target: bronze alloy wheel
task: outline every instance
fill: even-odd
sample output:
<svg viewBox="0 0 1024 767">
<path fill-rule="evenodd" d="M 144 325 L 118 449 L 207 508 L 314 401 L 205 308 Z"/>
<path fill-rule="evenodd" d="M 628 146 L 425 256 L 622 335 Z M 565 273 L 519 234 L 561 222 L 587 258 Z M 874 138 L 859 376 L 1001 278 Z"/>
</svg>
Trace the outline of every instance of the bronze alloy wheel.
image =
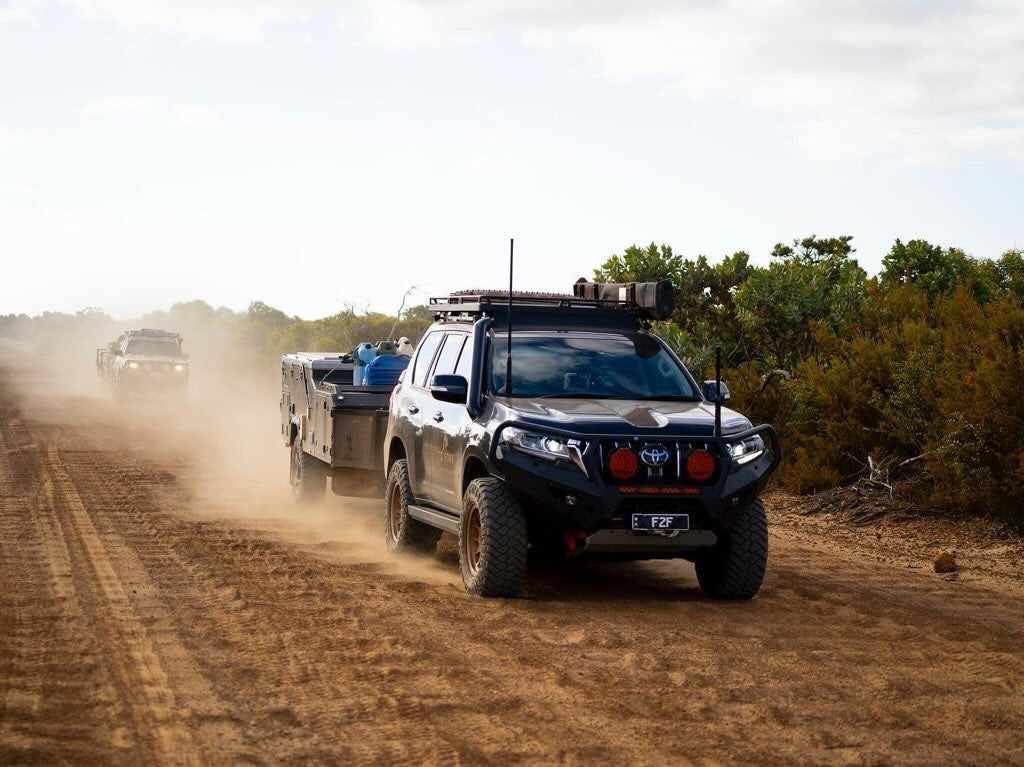
<svg viewBox="0 0 1024 767">
<path fill-rule="evenodd" d="M 399 483 L 395 483 L 391 491 L 388 501 L 388 519 L 389 533 L 392 541 L 397 541 L 401 539 L 403 515 L 401 487 Z"/>
<path fill-rule="evenodd" d="M 524 580 L 529 543 L 526 516 L 522 505 L 506 488 L 503 480 L 493 477 L 481 477 L 471 481 L 464 494 L 463 509 L 458 531 L 460 568 L 467 591 L 481 596 L 514 597 L 519 593 Z"/>
<path fill-rule="evenodd" d="M 479 506 L 473 505 L 468 511 L 468 516 L 465 521 L 466 529 L 463 538 L 463 557 L 470 574 L 474 576 L 478 573 L 482 554 L 482 530 Z"/>
</svg>

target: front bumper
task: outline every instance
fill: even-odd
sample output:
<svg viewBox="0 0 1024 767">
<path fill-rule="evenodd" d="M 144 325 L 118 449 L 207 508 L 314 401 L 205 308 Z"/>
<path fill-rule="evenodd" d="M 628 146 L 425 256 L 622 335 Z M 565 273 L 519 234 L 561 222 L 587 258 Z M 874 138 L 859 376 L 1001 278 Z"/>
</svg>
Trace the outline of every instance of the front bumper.
<svg viewBox="0 0 1024 767">
<path fill-rule="evenodd" d="M 492 447 L 492 465 L 502 470 L 508 487 L 530 508 L 553 514 L 562 519 L 565 525 L 584 529 L 591 533 L 601 530 L 621 530 L 642 541 L 649 541 L 651 536 L 633 536 L 629 526 L 630 513 L 673 512 L 690 514 L 692 530 L 722 531 L 729 528 L 736 514 L 759 494 L 781 460 L 781 450 L 775 430 L 768 424 L 726 437 L 713 438 L 699 437 L 703 442 L 717 443 L 724 456 L 724 444 L 759 435 L 765 436 L 770 447 L 756 459 L 731 471 L 723 469 L 711 483 L 689 486 L 685 493 L 669 494 L 662 492 L 623 492 L 618 485 L 606 481 L 594 445 L 601 437 L 592 435 L 558 434 L 589 441 L 591 446 L 583 456 L 587 474 L 567 461 L 554 462 L 532 457 L 499 444 L 501 431 L 510 426 L 536 430 L 535 426 L 508 422 L 495 431 Z M 687 439 L 687 435 L 673 435 L 672 439 Z"/>
<path fill-rule="evenodd" d="M 184 391 L 188 384 L 188 371 L 183 372 L 171 370 L 166 372 L 156 372 L 141 368 L 140 369 L 122 370 L 118 382 L 119 388 L 125 393 L 145 394 L 154 393 L 176 393 Z"/>
</svg>

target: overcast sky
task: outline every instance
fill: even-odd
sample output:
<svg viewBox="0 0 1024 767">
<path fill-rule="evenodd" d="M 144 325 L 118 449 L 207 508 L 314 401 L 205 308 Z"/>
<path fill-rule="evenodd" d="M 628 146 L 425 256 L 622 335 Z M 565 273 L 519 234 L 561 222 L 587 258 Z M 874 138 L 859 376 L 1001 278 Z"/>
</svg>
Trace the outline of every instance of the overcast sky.
<svg viewBox="0 0 1024 767">
<path fill-rule="evenodd" d="M 308 318 L 334 313 L 347 304 L 393 311 L 412 284 L 414 301 L 452 289 L 505 284 L 508 237 L 516 236 L 519 287 L 559 291 L 632 242 L 665 242 L 689 258 L 747 250 L 762 264 L 774 243 L 810 234 L 853 234 L 861 263 L 873 273 L 894 238 L 924 238 L 987 258 L 1024 243 L 1024 3 L 991 1 L 611 0 L 369 0 L 340 3 L 311 0 L 0 0 L 0 313 L 102 307 L 120 318 L 196 297 L 240 310 L 255 298 Z"/>
</svg>

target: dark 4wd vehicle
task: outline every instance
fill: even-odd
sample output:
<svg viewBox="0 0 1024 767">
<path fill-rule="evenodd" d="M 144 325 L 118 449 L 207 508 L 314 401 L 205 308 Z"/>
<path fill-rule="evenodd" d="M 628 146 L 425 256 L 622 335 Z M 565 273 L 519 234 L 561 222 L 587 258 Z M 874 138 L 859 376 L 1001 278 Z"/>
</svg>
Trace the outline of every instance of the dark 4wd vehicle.
<svg viewBox="0 0 1024 767">
<path fill-rule="evenodd" d="M 719 381 L 698 384 L 671 350 L 648 330 L 650 319 L 666 315 L 662 294 L 649 284 L 610 286 L 581 285 L 595 295 L 646 295 L 659 297 L 648 307 L 631 300 L 524 294 L 459 294 L 433 302 L 436 322 L 426 333 L 393 396 L 383 448 L 386 472 L 386 536 L 390 550 L 432 550 L 443 530 L 458 535 L 461 572 L 468 591 L 487 596 L 515 596 L 522 588 L 528 556 L 550 559 L 581 555 L 626 558 L 684 558 L 694 562 L 702 591 L 715 598 L 752 598 L 760 587 L 767 564 L 767 523 L 759 494 L 782 455 L 775 432 L 770 425 L 752 427 L 748 418 L 720 406 L 729 393 Z M 512 347 L 510 366 L 507 359 L 509 334 Z"/>
</svg>

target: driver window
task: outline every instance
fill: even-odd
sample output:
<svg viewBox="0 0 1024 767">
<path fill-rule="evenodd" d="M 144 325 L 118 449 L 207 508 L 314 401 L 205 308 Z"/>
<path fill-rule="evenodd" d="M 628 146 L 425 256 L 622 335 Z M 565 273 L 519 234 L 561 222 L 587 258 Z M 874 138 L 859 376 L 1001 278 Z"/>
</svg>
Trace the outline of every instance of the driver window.
<svg viewBox="0 0 1024 767">
<path fill-rule="evenodd" d="M 456 361 L 462 348 L 465 337 L 464 334 L 448 334 L 445 338 L 445 340 L 437 359 L 433 375 L 453 374 L 456 366 Z"/>
<path fill-rule="evenodd" d="M 462 348 L 462 352 L 457 363 L 455 373 L 463 377 L 468 381 L 471 377 L 472 369 L 472 343 L 467 339 Z"/>
</svg>

